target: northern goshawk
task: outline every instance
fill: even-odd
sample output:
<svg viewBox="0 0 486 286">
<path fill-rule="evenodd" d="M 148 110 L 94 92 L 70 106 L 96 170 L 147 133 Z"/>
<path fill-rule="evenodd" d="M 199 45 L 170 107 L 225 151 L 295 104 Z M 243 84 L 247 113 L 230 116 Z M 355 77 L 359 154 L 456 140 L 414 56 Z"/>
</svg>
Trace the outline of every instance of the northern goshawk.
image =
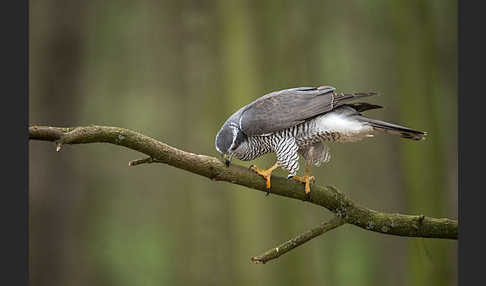
<svg viewBox="0 0 486 286">
<path fill-rule="evenodd" d="M 300 87 L 272 92 L 261 97 L 240 109 L 228 118 L 216 136 L 216 149 L 224 157 L 227 167 L 233 157 L 247 162 L 272 151 L 277 155 L 277 162 L 267 170 L 260 169 L 252 165 L 251 169 L 266 179 L 267 196 L 271 187 L 270 179 L 272 171 L 279 167 L 289 170 L 288 178 L 292 178 L 305 184 L 305 194 L 310 195 L 310 183 L 315 179 L 310 174 L 310 168 L 312 164 L 318 166 L 330 159 L 328 148 L 324 142 L 354 142 L 381 132 L 395 134 L 407 139 L 418 140 L 424 139 L 426 133 L 386 122 L 365 117 L 360 112 L 383 107 L 362 102 L 354 103 L 348 102 L 363 97 L 375 95 L 375 92 L 341 93 L 335 93 L 335 88 L 330 86 L 319 87 Z M 295 176 L 299 169 L 298 154 L 302 155 L 306 163 L 306 168 L 304 177 Z"/>
</svg>

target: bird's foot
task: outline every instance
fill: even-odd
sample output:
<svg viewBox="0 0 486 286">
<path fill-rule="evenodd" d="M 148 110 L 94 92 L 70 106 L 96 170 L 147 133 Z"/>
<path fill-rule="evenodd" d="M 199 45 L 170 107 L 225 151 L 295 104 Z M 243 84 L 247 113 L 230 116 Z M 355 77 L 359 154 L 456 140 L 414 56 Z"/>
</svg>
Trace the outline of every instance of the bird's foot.
<svg viewBox="0 0 486 286">
<path fill-rule="evenodd" d="M 261 169 L 256 167 L 255 165 L 252 165 L 248 168 L 250 169 L 256 173 L 262 176 L 266 181 L 266 195 L 267 197 L 270 193 L 271 187 L 271 175 L 273 171 L 276 168 L 272 167 L 271 168 L 264 170 L 266 169 Z"/>
<path fill-rule="evenodd" d="M 302 177 L 298 176 L 293 176 L 292 179 L 293 179 L 300 182 L 305 184 L 305 193 L 309 199 L 310 197 L 310 184 L 314 182 L 315 181 L 315 177 L 313 176 L 307 176 L 307 175 Z"/>
</svg>

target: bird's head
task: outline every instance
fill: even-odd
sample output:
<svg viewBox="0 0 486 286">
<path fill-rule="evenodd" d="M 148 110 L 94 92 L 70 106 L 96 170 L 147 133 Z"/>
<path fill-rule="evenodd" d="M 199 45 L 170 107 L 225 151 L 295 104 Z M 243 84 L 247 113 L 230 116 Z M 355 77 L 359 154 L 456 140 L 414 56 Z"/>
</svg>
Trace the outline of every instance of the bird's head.
<svg viewBox="0 0 486 286">
<path fill-rule="evenodd" d="M 217 150 L 225 160 L 225 163 L 228 167 L 233 156 L 238 158 L 240 153 L 241 153 L 246 145 L 247 137 L 240 129 L 237 123 L 229 121 L 225 123 L 217 134 L 216 137 L 216 148 Z"/>
</svg>

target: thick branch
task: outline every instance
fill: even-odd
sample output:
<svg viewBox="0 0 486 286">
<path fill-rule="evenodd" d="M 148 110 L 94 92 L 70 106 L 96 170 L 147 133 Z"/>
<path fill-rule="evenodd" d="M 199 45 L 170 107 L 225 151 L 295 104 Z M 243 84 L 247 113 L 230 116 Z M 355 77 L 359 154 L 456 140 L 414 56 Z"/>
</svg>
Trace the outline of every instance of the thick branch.
<svg viewBox="0 0 486 286">
<path fill-rule="evenodd" d="M 29 131 L 30 139 L 34 140 L 55 141 L 58 147 L 64 144 L 102 143 L 109 143 L 126 147 L 143 153 L 154 159 L 150 162 L 161 162 L 218 181 L 225 181 L 266 192 L 265 182 L 262 178 L 246 168 L 233 164 L 229 167 L 225 166 L 223 162 L 213 157 L 186 152 L 175 148 L 144 135 L 127 129 L 103 126 L 94 126 L 70 128 L 45 127 L 40 126 L 30 126 Z M 367 230 L 393 235 L 415 237 L 420 237 L 454 239 L 458 239 L 458 221 L 446 218 L 433 218 L 422 215 L 410 215 L 382 213 L 357 205 L 332 186 L 321 186 L 313 184 L 308 202 L 327 208 L 348 223 L 353 224 Z M 280 177 L 272 176 L 272 194 L 278 195 L 301 200 L 306 200 L 303 184 Z"/>
</svg>

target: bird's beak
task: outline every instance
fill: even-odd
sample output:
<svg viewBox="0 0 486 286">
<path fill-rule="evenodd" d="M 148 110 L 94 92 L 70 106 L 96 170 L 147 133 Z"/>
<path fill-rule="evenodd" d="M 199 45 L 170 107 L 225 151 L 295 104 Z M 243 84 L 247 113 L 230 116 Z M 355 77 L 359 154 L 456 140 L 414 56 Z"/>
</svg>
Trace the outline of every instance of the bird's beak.
<svg viewBox="0 0 486 286">
<path fill-rule="evenodd" d="M 225 154 L 224 153 L 223 157 L 225 161 L 225 165 L 228 167 L 229 167 L 231 161 L 231 157 L 229 155 Z"/>
</svg>

